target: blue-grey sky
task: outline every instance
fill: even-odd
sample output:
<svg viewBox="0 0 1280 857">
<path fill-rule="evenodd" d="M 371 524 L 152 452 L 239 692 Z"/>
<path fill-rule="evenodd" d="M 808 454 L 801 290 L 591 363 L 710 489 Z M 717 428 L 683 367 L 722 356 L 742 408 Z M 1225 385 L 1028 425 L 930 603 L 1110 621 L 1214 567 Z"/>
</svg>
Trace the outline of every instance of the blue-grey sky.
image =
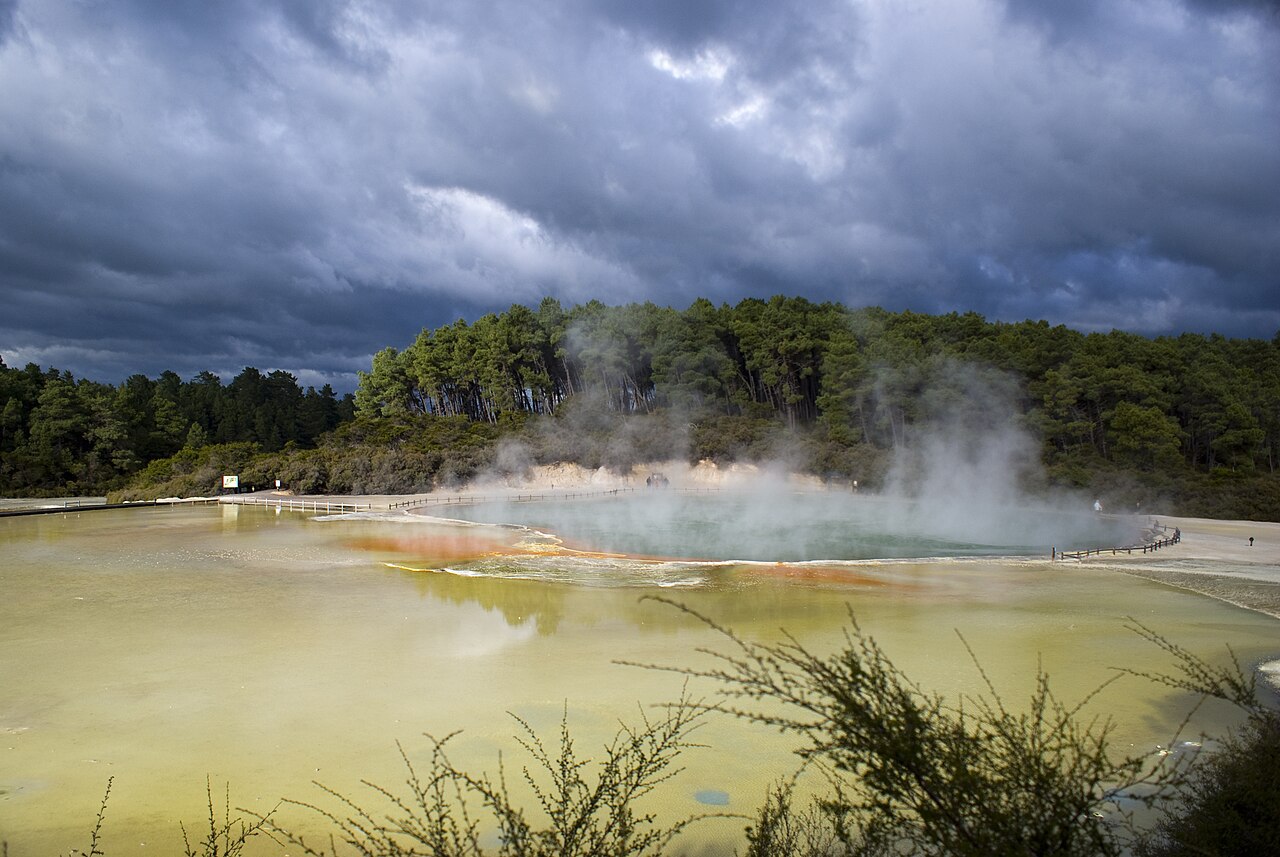
<svg viewBox="0 0 1280 857">
<path fill-rule="evenodd" d="M 699 295 L 719 302 L 780 293 L 926 312 L 977 311 L 994 320 L 1045 319 L 1084 330 L 1197 331 L 1270 338 L 1280 329 L 1280 15 L 1272 2 L 1194 0 L 648 0 L 0 0 L 0 354 L 11 367 L 31 361 L 114 383 L 131 373 L 288 369 L 307 383 L 349 389 L 376 349 L 407 344 L 420 329 L 553 295 L 565 302 L 649 300 L 682 308 Z"/>
</svg>

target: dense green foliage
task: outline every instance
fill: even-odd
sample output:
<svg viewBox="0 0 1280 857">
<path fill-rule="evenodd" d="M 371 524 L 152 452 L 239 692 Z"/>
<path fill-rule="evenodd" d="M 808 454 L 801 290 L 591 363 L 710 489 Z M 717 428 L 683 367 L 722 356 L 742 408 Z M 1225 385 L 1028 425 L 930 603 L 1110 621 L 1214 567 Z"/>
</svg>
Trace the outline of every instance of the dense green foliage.
<svg viewBox="0 0 1280 857">
<path fill-rule="evenodd" d="M 461 418 L 415 419 L 407 417 L 376 419 L 358 418 L 321 437 L 315 449 L 288 448 L 274 452 L 262 452 L 258 444 L 236 443 L 182 449 L 173 456 L 151 462 L 136 478 L 133 486 L 111 493 L 113 500 L 133 500 L 172 496 L 203 496 L 215 491 L 223 474 L 238 474 L 245 489 L 264 488 L 278 479 L 291 490 L 305 494 L 425 493 L 438 485 L 456 485 L 468 481 L 491 464 L 500 429 L 491 425 L 473 423 Z"/>
<path fill-rule="evenodd" d="M 0 362 L 0 494 L 55 492 L 90 494 L 113 489 L 157 461 L 182 452 L 188 459 L 211 444 L 252 444 L 252 450 L 276 451 L 291 445 L 305 447 L 352 416 L 353 399 L 339 399 L 329 385 L 302 390 L 293 375 L 279 370 L 266 375 L 248 367 L 226 386 L 212 373 L 202 372 L 187 383 L 170 371 L 153 380 L 137 374 L 116 386 L 75 378 L 70 374 L 29 364 L 23 369 L 8 368 Z"/>
<path fill-rule="evenodd" d="M 298 492 L 414 492 L 461 481 L 483 469 L 510 470 L 520 463 L 501 449 L 498 438 L 518 439 L 524 464 L 564 460 L 619 469 L 657 458 L 781 460 L 798 469 L 876 486 L 894 452 L 912 449 L 937 428 L 957 433 L 1010 419 L 1041 444 L 1040 457 L 1049 483 L 1091 490 L 1120 509 L 1159 503 L 1178 514 L 1280 519 L 1280 340 L 1243 340 L 1193 334 L 1153 339 L 1118 331 L 1086 334 L 1044 322 L 992 323 L 973 313 L 934 316 L 779 297 L 717 306 L 701 298 L 682 311 L 647 303 L 610 307 L 595 301 L 565 309 L 554 299 L 424 331 L 402 351 L 389 347 L 376 354 L 352 401 L 337 399 L 329 388 L 302 392 L 288 373 L 247 370 L 226 386 L 207 372 L 187 382 L 168 372 L 155 381 L 134 375 L 118 388 L 70 378 L 53 370 L 0 368 L 0 493 L 97 490 L 117 486 L 152 462 L 177 455 L 132 482 L 139 493 L 209 493 L 216 473 L 198 453 L 205 444 L 253 443 L 260 456 L 246 459 L 249 485 L 279 478 Z M 320 438 L 354 414 L 361 418 L 346 431 Z"/>
<path fill-rule="evenodd" d="M 781 296 L 717 307 L 700 298 L 683 312 L 649 303 L 609 307 L 594 301 L 567 310 L 546 298 L 535 312 L 517 304 L 505 313 L 425 331 L 403 352 L 390 347 L 376 354 L 370 373 L 362 373 L 356 406 L 364 414 L 436 413 L 496 422 L 505 413 L 552 413 L 573 394 L 595 389 L 611 410 L 645 414 L 664 407 L 688 413 L 776 416 L 791 426 L 823 423 L 840 436 L 884 446 L 907 442 L 912 426 L 928 415 L 952 364 L 960 362 L 1012 374 L 1021 384 L 1019 405 L 1039 427 L 1055 462 L 1065 468 L 1092 455 L 1145 471 L 1174 466 L 1235 471 L 1274 470 L 1280 443 L 1280 349 L 1275 342 L 1194 335 L 1150 339 L 1127 333 L 1085 334 L 1042 322 L 992 323 L 973 313 L 936 316 L 862 309 Z"/>
<path fill-rule="evenodd" d="M 455 415 L 497 424 L 516 415 L 559 415 L 568 404 L 587 395 L 605 413 L 620 415 L 668 414 L 693 428 L 685 437 L 689 458 L 766 457 L 790 447 L 790 464 L 815 472 L 875 483 L 887 452 L 912 446 L 924 428 L 954 418 L 954 404 L 977 388 L 1002 391 L 994 406 L 1008 410 L 1043 443 L 1042 458 L 1052 483 L 1089 488 L 1131 509 L 1138 502 L 1173 501 L 1179 512 L 1251 518 L 1280 516 L 1280 340 L 1239 340 L 1193 334 L 1152 339 L 1117 331 L 1087 334 L 1042 322 L 992 323 L 973 313 L 934 316 L 777 297 L 717 307 L 701 298 L 682 311 L 646 303 L 609 307 L 594 301 L 567 309 L 548 297 L 535 311 L 523 306 L 424 332 L 407 348 L 379 351 L 356 392 L 357 411 L 366 416 Z"/>
</svg>

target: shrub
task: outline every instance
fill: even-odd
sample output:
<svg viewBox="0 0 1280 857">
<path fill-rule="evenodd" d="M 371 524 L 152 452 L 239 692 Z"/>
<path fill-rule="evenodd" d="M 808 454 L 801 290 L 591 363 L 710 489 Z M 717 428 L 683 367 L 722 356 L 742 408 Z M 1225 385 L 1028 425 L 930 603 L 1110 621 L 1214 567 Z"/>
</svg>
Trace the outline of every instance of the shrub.
<svg viewBox="0 0 1280 857">
<path fill-rule="evenodd" d="M 1039 673 L 1025 711 L 1007 708 L 975 661 L 988 693 L 951 702 L 921 689 L 902 673 L 851 617 L 844 648 L 829 657 L 816 656 L 791 637 L 776 645 L 751 643 L 688 608 L 666 601 L 725 635 L 730 653 L 709 652 L 719 665 L 708 669 L 673 668 L 676 672 L 717 682 L 726 701 L 715 708 L 799 737 L 804 767 L 827 776 L 828 791 L 804 812 L 793 809 L 789 787 L 771 793 L 749 833 L 753 854 L 789 857 L 823 854 L 966 855 L 1120 855 L 1133 837 L 1132 805 L 1158 805 L 1182 782 L 1189 758 L 1115 754 L 1111 745 L 1112 722 L 1083 719 L 1080 712 L 1091 697 L 1069 707 L 1052 695 L 1046 675 Z M 1238 696 L 1236 687 L 1193 658 L 1183 664 L 1197 669 L 1187 687 L 1225 697 Z"/>
<path fill-rule="evenodd" d="M 533 767 L 523 767 L 520 774 L 535 795 L 535 817 L 514 803 L 501 766 L 497 778 L 463 772 L 450 763 L 446 750 L 452 735 L 433 742 L 427 769 L 421 775 L 401 748 L 408 777 L 401 793 L 373 784 L 366 784 L 390 809 L 370 810 L 332 789 L 320 786 L 339 806 L 331 810 L 311 803 L 286 801 L 315 811 L 334 827 L 336 840 L 363 857 L 421 854 L 445 857 L 478 857 L 487 853 L 503 857 L 638 857 L 662 854 L 673 838 L 699 816 L 665 826 L 637 806 L 641 799 L 680 770 L 674 766 L 679 754 L 694 745 L 687 740 L 703 713 L 683 698 L 661 720 L 651 721 L 643 715 L 639 727 L 622 725 L 589 776 L 590 761 L 577 755 L 565 715 L 561 722 L 558 751 L 551 754 L 527 722 L 515 717 L 523 736 L 517 739 L 534 761 Z M 281 841 L 293 844 L 309 855 L 337 854 L 336 844 L 316 849 L 301 836 L 279 827 L 265 817 L 260 819 Z M 482 815 L 498 830 L 498 845 L 492 850 L 482 847 Z"/>
<path fill-rule="evenodd" d="M 1196 764 L 1174 802 L 1165 808 L 1160 824 L 1134 850 L 1141 857 L 1188 857 L 1206 854 L 1247 857 L 1280 851 L 1280 713 L 1260 702 L 1254 677 L 1246 678 L 1238 671 L 1214 670 L 1183 649 L 1139 625 L 1134 629 L 1175 657 L 1181 671 L 1173 675 L 1140 674 L 1149 679 L 1180 689 L 1226 699 L 1245 711 L 1249 719 L 1238 733 L 1224 737 L 1218 750 Z"/>
<path fill-rule="evenodd" d="M 1280 715 L 1260 703 L 1254 681 L 1235 668 L 1217 668 L 1135 622 L 1132 629 L 1173 656 L 1178 669 L 1172 674 L 1131 673 L 1174 688 L 1226 700 L 1247 712 L 1247 727 L 1206 762 L 1187 755 L 1159 758 L 1112 754 L 1109 721 L 1083 720 L 1080 707 L 1059 703 L 1041 672 L 1025 712 L 1008 709 L 987 680 L 987 694 L 952 704 L 914 685 L 852 621 L 843 649 L 825 658 L 810 653 L 791 637 L 775 645 L 750 643 L 682 605 L 656 598 L 705 622 L 730 642 L 729 654 L 703 650 L 719 663 L 714 669 L 662 668 L 716 682 L 726 702 L 711 704 L 680 697 L 659 720 L 621 727 L 595 767 L 576 752 L 565 715 L 556 752 L 550 752 L 525 720 L 518 741 L 535 763 L 520 770 L 535 799 L 531 810 L 515 804 L 501 764 L 496 778 L 456 769 L 445 752 L 452 736 L 434 740 L 427 768 L 421 773 L 400 749 L 408 774 L 401 792 L 366 783 L 385 808 L 369 809 L 329 787 L 319 786 L 337 806 L 286 801 L 318 812 L 333 827 L 327 850 L 275 824 L 271 812 L 245 825 L 225 810 L 219 822 L 209 788 L 209 835 L 193 848 L 183 831 L 187 857 L 235 857 L 251 837 L 264 833 L 309 855 L 338 854 L 338 846 L 365 857 L 418 854 L 467 857 L 658 857 L 689 824 L 711 816 L 694 816 L 664 825 L 638 802 L 678 772 L 677 761 L 704 715 L 721 711 L 798 736 L 803 764 L 794 778 L 772 788 L 746 831 L 747 857 L 824 857 L 892 855 L 1114 855 L 1132 848 L 1139 857 L 1273 854 L 1280 839 Z M 1155 831 L 1140 837 L 1121 802 L 1163 806 L 1169 811 Z M 813 773 L 824 775 L 826 790 L 802 809 L 794 805 L 797 778 Z M 99 839 L 108 800 L 103 800 L 85 857 L 103 857 Z M 497 846 L 484 848 L 482 823 L 497 830 Z"/>
<path fill-rule="evenodd" d="M 1165 815 L 1149 839 L 1141 844 L 1134 852 L 1141 857 L 1189 857 L 1207 854 L 1247 857 L 1275 852 L 1280 846 L 1280 718 L 1272 711 L 1251 720 L 1238 734 L 1228 737 L 1218 751 L 1193 769 L 1187 789 Z"/>
</svg>

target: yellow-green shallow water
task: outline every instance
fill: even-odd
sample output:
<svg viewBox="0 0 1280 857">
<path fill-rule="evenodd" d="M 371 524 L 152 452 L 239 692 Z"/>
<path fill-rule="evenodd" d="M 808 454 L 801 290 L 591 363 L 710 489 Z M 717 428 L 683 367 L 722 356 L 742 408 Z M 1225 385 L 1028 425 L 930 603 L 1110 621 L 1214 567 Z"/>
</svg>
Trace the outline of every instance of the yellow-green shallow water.
<svg viewBox="0 0 1280 857">
<path fill-rule="evenodd" d="M 819 652 L 839 645 L 849 606 L 899 665 L 926 687 L 950 694 L 979 691 L 980 681 L 955 633 L 963 633 L 1007 699 L 1023 699 L 1041 662 L 1060 696 L 1072 701 L 1109 677 L 1112 666 L 1163 670 L 1168 660 L 1122 626 L 1131 615 L 1198 653 L 1220 661 L 1229 643 L 1248 664 L 1280 654 L 1280 623 L 1261 615 L 1127 576 L 1045 562 L 970 559 L 812 567 L 719 564 L 667 566 L 590 557 L 462 557 L 489 537 L 422 522 L 324 519 L 267 509 L 200 507 L 123 510 L 0 520 L 0 834 L 14 857 L 85 849 L 106 781 L 115 777 L 102 842 L 107 855 L 181 851 L 179 821 L 198 826 L 206 814 L 205 778 L 218 794 L 230 782 L 232 804 L 267 812 L 281 797 L 320 800 L 312 779 L 362 798 L 361 778 L 396 786 L 404 777 L 395 741 L 413 758 L 425 759 L 427 731 L 440 736 L 459 729 L 452 760 L 469 770 L 496 770 L 499 750 L 512 770 L 524 760 L 512 739 L 515 712 L 552 739 L 565 706 L 580 751 L 589 755 L 639 706 L 671 701 L 681 693 L 680 677 L 616 664 L 621 660 L 677 665 L 707 664 L 694 649 L 719 642 L 713 633 L 669 607 L 640 599 L 648 593 L 671 597 L 756 640 L 776 640 L 782 627 Z M 713 718 L 696 736 L 710 747 L 687 754 L 684 771 L 664 788 L 656 804 L 671 817 L 710 810 L 752 812 L 768 783 L 794 768 L 786 743 L 764 728 Z M 1101 694 L 1092 709 L 1117 719 L 1117 745 L 1151 750 L 1168 741 L 1193 701 L 1128 677 Z M 685 842 L 692 851 L 722 852 L 737 843 L 742 821 L 699 825 Z M 1207 705 L 1192 727 L 1216 732 L 1234 723 L 1234 713 Z M 285 807 L 278 820 L 299 830 L 323 830 L 307 812 Z M 728 806 L 708 806 L 697 797 L 723 792 Z M 453 570 L 410 572 L 390 565 Z M 262 842 L 254 853 L 278 853 Z"/>
</svg>

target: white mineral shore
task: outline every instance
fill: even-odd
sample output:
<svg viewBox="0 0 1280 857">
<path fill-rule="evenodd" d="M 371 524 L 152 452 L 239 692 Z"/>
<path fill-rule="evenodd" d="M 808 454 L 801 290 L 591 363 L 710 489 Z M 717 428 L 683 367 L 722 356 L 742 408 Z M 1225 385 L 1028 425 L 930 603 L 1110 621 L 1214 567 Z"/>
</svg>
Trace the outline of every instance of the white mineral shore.
<svg viewBox="0 0 1280 857">
<path fill-rule="evenodd" d="M 1150 519 L 1167 528 L 1170 535 L 1175 527 L 1181 531 L 1181 542 L 1146 554 L 1112 555 L 1105 553 L 1079 561 L 1090 566 L 1107 567 L 1206 595 L 1280 618 L 1280 523 L 1221 520 L 1154 515 Z"/>
</svg>

